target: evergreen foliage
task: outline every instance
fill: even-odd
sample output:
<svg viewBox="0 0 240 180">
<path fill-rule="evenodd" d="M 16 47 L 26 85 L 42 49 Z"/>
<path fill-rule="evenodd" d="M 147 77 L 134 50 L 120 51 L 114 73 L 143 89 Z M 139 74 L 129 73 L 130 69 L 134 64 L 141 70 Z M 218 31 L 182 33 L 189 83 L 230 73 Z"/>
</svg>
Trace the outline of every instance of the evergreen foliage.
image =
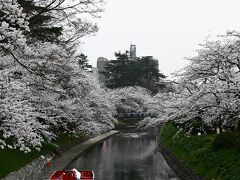
<svg viewBox="0 0 240 180">
<path fill-rule="evenodd" d="M 29 37 L 35 41 L 38 40 L 52 42 L 56 41 L 61 34 L 62 36 L 62 30 L 63 30 L 62 26 L 57 25 L 53 25 L 52 21 L 53 23 L 58 18 L 50 13 L 49 12 L 49 8 L 46 6 L 38 4 L 37 3 L 36 1 L 22 0 L 18 0 L 18 2 L 21 6 L 23 8 L 23 12 L 25 13 L 28 18 L 30 32 L 26 34 Z"/>
<path fill-rule="evenodd" d="M 158 64 L 157 60 L 155 60 L 151 57 L 148 56 L 144 57 L 140 57 L 136 58 L 136 61 L 134 61 L 130 60 L 129 55 L 127 50 L 124 54 L 120 52 L 116 53 L 115 52 L 116 60 L 111 60 L 107 65 L 105 74 L 107 77 L 107 81 L 106 86 L 109 88 L 116 88 L 130 86 L 139 86 L 144 87 L 150 90 L 154 93 L 158 92 L 159 88 L 159 87 L 158 83 L 161 78 L 165 78 L 166 76 L 159 72 Z"/>
<path fill-rule="evenodd" d="M 88 60 L 86 55 L 82 53 L 76 56 L 76 57 L 78 61 L 79 66 L 83 69 L 85 70 L 89 70 L 88 71 L 92 68 L 92 66 L 88 64 Z"/>
</svg>

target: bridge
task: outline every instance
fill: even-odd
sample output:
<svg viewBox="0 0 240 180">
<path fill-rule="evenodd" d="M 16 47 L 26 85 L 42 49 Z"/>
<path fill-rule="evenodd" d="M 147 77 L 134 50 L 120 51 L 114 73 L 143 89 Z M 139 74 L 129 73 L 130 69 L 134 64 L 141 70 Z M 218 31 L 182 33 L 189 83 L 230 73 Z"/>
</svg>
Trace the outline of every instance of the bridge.
<svg viewBox="0 0 240 180">
<path fill-rule="evenodd" d="M 114 116 L 117 120 L 118 118 L 118 123 L 120 123 L 115 126 L 116 129 L 121 129 L 136 127 L 139 122 L 140 121 L 144 119 L 146 117 L 157 117 L 157 114 L 145 113 L 136 113 L 130 112 L 132 113 L 119 113 Z"/>
<path fill-rule="evenodd" d="M 140 120 L 145 118 L 146 117 L 150 117 L 152 118 L 157 117 L 157 114 L 149 113 L 119 113 L 114 116 L 114 117 L 121 120 L 128 119 L 136 119 Z"/>
</svg>

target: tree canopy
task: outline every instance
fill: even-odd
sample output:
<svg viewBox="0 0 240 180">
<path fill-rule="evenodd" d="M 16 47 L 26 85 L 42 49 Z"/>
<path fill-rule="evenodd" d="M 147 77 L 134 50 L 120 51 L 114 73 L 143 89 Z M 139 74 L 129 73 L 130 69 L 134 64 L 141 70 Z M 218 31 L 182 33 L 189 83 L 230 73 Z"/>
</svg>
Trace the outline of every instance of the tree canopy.
<svg viewBox="0 0 240 180">
<path fill-rule="evenodd" d="M 239 122 L 240 112 L 240 63 L 239 56 L 240 58 L 240 33 L 236 31 L 232 31 L 220 36 L 217 41 L 206 41 L 206 43 L 202 45 L 202 49 L 198 50 L 198 55 L 187 59 L 191 62 L 179 73 L 175 74 L 174 89 L 176 90 L 168 93 L 158 94 L 159 103 L 163 104 L 159 108 L 160 113 L 158 120 L 153 120 L 152 123 L 155 124 L 158 122 L 173 121 L 179 124 L 187 124 L 186 132 L 191 132 L 194 127 L 194 124 L 202 124 L 199 131 L 204 131 L 202 125 L 206 125 L 210 129 L 215 128 L 226 129 L 234 129 L 239 128 L 240 124 Z"/>
<path fill-rule="evenodd" d="M 34 0 L 30 1 L 24 0 L 0 0 L 0 148 L 5 148 L 18 149 L 26 153 L 30 152 L 33 148 L 40 150 L 43 143 L 49 142 L 63 133 L 78 135 L 81 132 L 92 136 L 105 132 L 113 128 L 113 119 L 112 115 L 115 110 L 112 105 L 110 98 L 105 91 L 92 76 L 90 72 L 85 71 L 84 68 L 87 67 L 86 56 L 80 54 L 80 58 L 76 50 L 81 37 L 96 32 L 97 28 L 95 24 L 90 21 L 83 21 L 87 15 L 91 19 L 98 16 L 102 9 L 103 2 L 100 0 L 73 0 L 70 5 L 67 0 L 48 0 L 44 1 Z"/>
<path fill-rule="evenodd" d="M 130 86 L 141 86 L 146 88 L 150 90 L 154 93 L 156 93 L 159 89 L 158 83 L 160 79 L 165 78 L 165 77 L 166 76 L 159 72 L 158 63 L 158 61 L 153 59 L 153 58 L 148 56 L 144 57 L 139 57 L 134 61 L 130 60 L 129 57 L 128 51 L 124 52 L 126 53 L 120 53 L 122 52 L 115 53 L 116 59 L 117 60 L 112 60 L 107 63 L 105 75 L 107 76 L 106 86 L 110 88 L 116 88 Z"/>
</svg>

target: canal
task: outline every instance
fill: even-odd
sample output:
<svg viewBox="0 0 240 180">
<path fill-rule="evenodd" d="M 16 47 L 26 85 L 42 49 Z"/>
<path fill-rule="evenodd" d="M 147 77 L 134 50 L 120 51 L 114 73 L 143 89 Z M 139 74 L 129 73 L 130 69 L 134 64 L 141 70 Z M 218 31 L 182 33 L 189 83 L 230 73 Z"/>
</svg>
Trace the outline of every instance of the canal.
<svg viewBox="0 0 240 180">
<path fill-rule="evenodd" d="M 94 170 L 96 180 L 177 180 L 179 179 L 168 165 L 165 160 L 157 149 L 155 138 L 156 131 L 137 132 L 136 130 L 130 130 L 126 131 L 123 131 L 99 143 L 80 156 L 74 161 L 65 168 L 70 169 L 75 168 L 79 170 Z"/>
</svg>

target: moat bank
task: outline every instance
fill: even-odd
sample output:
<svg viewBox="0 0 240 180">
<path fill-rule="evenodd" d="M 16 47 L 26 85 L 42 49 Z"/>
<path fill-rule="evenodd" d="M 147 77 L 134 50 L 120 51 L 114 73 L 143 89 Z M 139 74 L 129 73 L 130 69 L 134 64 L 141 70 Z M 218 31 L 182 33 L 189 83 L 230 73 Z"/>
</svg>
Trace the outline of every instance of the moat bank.
<svg viewBox="0 0 240 180">
<path fill-rule="evenodd" d="M 240 134 L 240 133 L 224 133 L 220 135 L 213 134 L 207 135 L 198 136 L 194 135 L 188 137 L 182 133 L 177 136 L 173 137 L 178 130 L 174 125 L 169 124 L 165 126 L 161 132 L 161 138 L 160 142 L 163 143 L 163 150 L 162 152 L 166 156 L 172 167 L 176 166 L 176 173 L 183 173 L 189 177 L 187 178 L 185 176 L 181 179 L 191 179 L 195 180 L 203 177 L 208 180 L 214 179 L 229 180 L 227 179 L 240 180 L 240 162 L 237 160 L 240 159 L 240 152 L 237 148 L 233 146 L 231 147 L 229 141 L 236 140 L 238 139 L 236 135 Z M 218 138 L 218 142 L 220 146 L 216 149 L 216 138 Z M 190 169 L 192 169 L 198 176 L 193 175 Z M 184 165 L 188 169 L 182 168 Z M 169 161 L 174 160 L 173 164 Z M 165 150 L 169 152 L 163 152 Z M 160 144 L 160 149 L 162 146 Z M 167 157 L 169 153 L 169 158 Z"/>
</svg>

